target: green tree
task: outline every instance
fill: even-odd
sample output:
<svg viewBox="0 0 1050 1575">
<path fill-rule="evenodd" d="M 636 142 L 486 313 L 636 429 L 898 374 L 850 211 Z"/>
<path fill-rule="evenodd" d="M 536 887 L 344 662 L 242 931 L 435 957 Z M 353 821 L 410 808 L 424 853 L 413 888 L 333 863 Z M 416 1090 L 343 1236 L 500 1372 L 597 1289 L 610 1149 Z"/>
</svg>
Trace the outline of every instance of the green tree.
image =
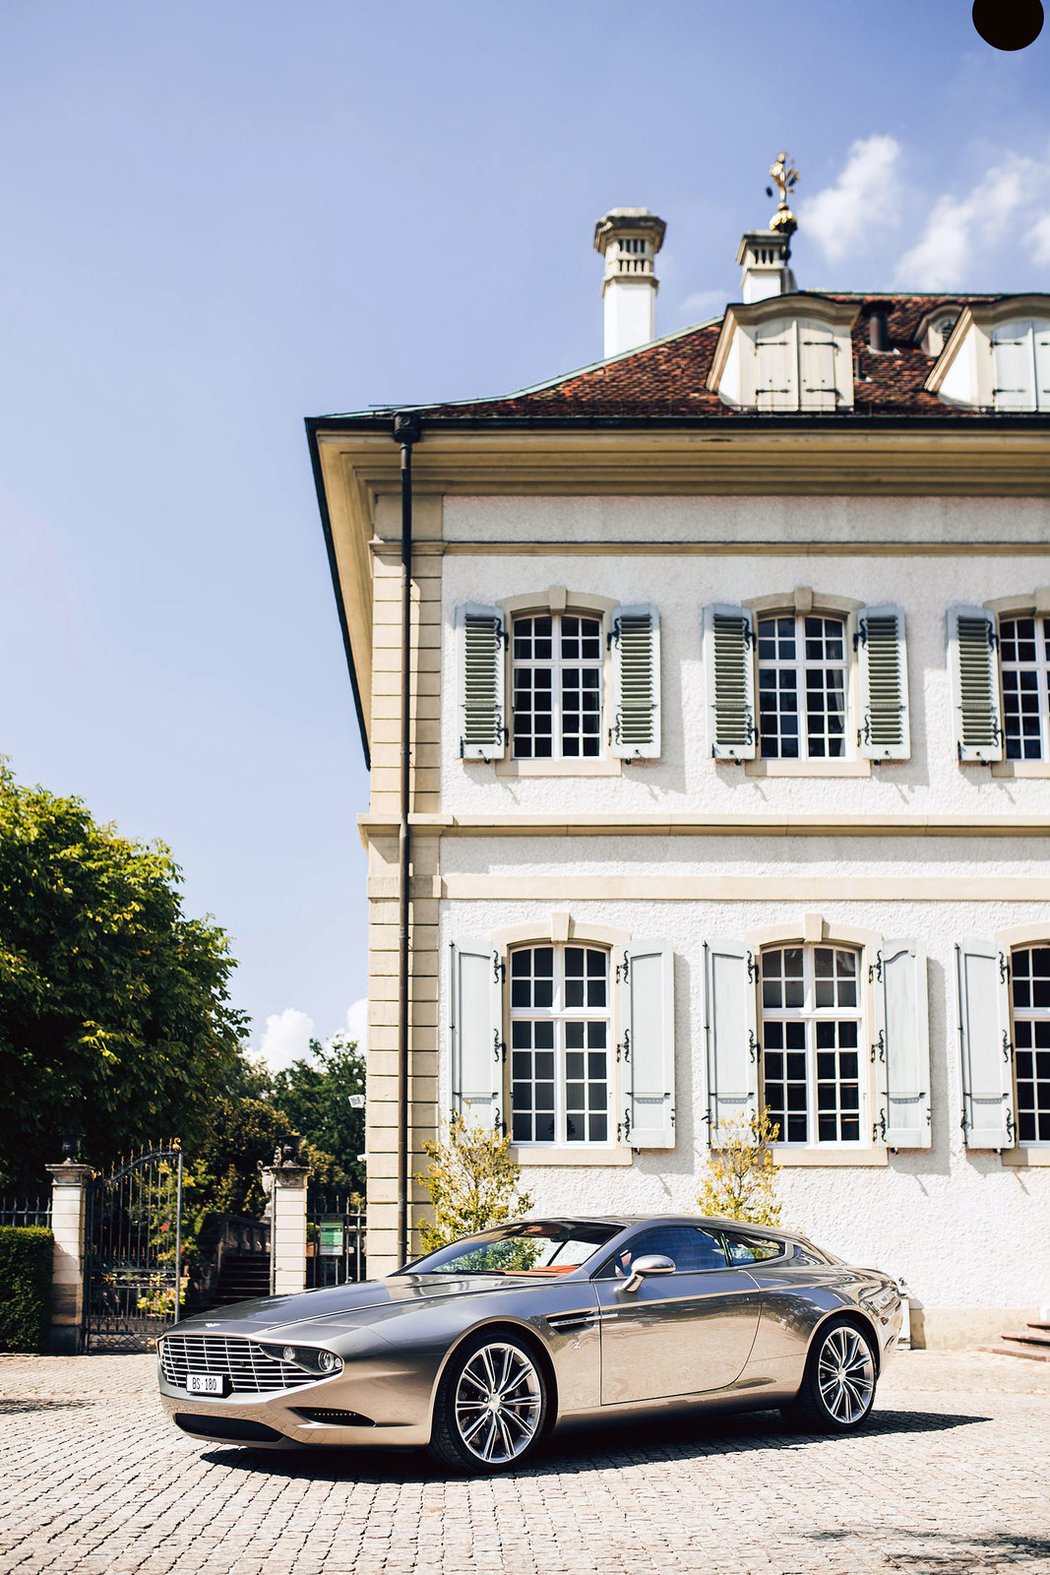
<svg viewBox="0 0 1050 1575">
<path fill-rule="evenodd" d="M 439 1142 L 424 1142 L 423 1149 L 432 1164 L 416 1177 L 429 1196 L 434 1215 L 433 1222 L 422 1221 L 418 1230 L 425 1250 L 430 1251 L 453 1240 L 526 1213 L 532 1206 L 532 1197 L 520 1190 L 520 1169 L 510 1153 L 510 1139 L 491 1129 L 467 1123 L 453 1114 L 445 1137 Z"/>
<path fill-rule="evenodd" d="M 19 785 L 0 760 L 0 1085 L 5 1091 L 0 1117 L 0 1185 L 31 1185 L 42 1179 L 42 1166 L 59 1155 L 61 1134 L 71 1129 L 83 1132 L 85 1155 L 100 1165 L 146 1141 L 178 1135 L 189 1152 L 208 1136 L 219 1103 L 238 1074 L 246 1020 L 230 1005 L 227 986 L 234 964 L 224 930 L 207 920 L 189 918 L 182 911 L 181 872 L 164 844 L 135 842 L 93 819 L 81 800 Z"/>
<path fill-rule="evenodd" d="M 300 1058 L 273 1076 L 268 1098 L 287 1115 L 297 1130 L 319 1149 L 332 1156 L 344 1179 L 335 1183 L 362 1195 L 365 1188 L 365 1168 L 359 1157 L 364 1151 L 365 1137 L 364 1110 L 351 1107 L 351 1097 L 365 1095 L 365 1064 L 355 1042 L 344 1035 L 335 1035 L 325 1046 L 315 1039 L 310 1041 L 309 1058 Z"/>
<path fill-rule="evenodd" d="M 697 1201 L 703 1215 L 777 1226 L 781 1216 L 781 1205 L 775 1194 L 779 1170 L 770 1147 L 780 1134 L 778 1125 L 771 1121 L 768 1108 L 759 1111 L 748 1110 L 721 1123 L 712 1137 L 712 1147 L 707 1157 Z"/>
</svg>

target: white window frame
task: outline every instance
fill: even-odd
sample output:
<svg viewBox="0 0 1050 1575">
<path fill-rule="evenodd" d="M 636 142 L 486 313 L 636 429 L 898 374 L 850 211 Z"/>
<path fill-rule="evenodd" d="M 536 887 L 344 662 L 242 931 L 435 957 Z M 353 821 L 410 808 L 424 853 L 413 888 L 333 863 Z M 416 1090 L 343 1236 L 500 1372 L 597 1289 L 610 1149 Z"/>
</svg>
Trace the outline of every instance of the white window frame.
<svg viewBox="0 0 1050 1575">
<path fill-rule="evenodd" d="M 608 645 L 604 618 L 601 612 L 566 607 L 562 609 L 517 610 L 511 617 L 509 627 L 509 681 L 511 700 L 509 711 L 509 756 L 513 761 L 530 763 L 581 764 L 607 759 L 608 754 L 607 738 L 608 719 L 606 671 Z M 528 755 L 520 757 L 516 752 L 515 673 L 521 669 L 551 671 L 552 731 L 552 753 L 547 756 Z M 568 755 L 563 753 L 563 674 L 572 671 L 597 671 L 598 708 L 597 753 Z M 561 654 L 562 626 L 564 618 L 587 619 L 597 623 L 599 651 L 597 658 L 566 660 Z M 517 659 L 514 648 L 517 626 L 522 619 L 551 618 L 551 657 L 547 659 Z"/>
<path fill-rule="evenodd" d="M 1047 653 L 1047 641 L 1050 637 L 1050 614 L 1030 610 L 1018 612 L 1004 612 L 997 615 L 998 665 L 1002 711 L 1004 761 L 1012 765 L 1020 765 L 1050 762 L 1050 657 Z M 1010 756 L 1007 752 L 1007 736 L 1006 675 L 1008 670 L 1012 672 L 1031 671 L 1035 667 L 1039 723 L 1039 754 L 1035 756 Z M 1016 623 L 1024 619 L 1031 619 L 1035 626 L 1036 657 L 1034 663 L 1018 661 L 1007 662 L 1003 653 L 1003 624 Z"/>
<path fill-rule="evenodd" d="M 533 936 L 516 940 L 507 947 L 505 988 L 506 1038 L 506 1092 L 507 1126 L 512 1145 L 523 1153 L 562 1151 L 607 1154 L 618 1146 L 618 1138 L 614 1118 L 618 1096 L 615 968 L 613 948 L 604 942 L 576 936 L 562 940 Z M 513 1024 L 522 1021 L 554 1021 L 554 1115 L 555 1133 L 554 1140 L 518 1139 L 514 1136 L 513 1075 Z M 606 1022 L 606 1139 L 569 1139 L 565 1136 L 567 1116 L 565 1023 L 599 1021 Z M 550 1009 L 514 1008 L 512 998 L 513 958 L 516 953 L 550 947 L 555 954 L 553 1001 Z M 577 1009 L 564 1005 L 565 954 L 569 947 L 602 952 L 606 961 L 606 1005 L 601 1010 L 585 1005 Z"/>
<path fill-rule="evenodd" d="M 816 940 L 770 938 L 757 951 L 758 976 L 756 980 L 760 1100 L 767 1106 L 765 1066 L 765 1021 L 804 1022 L 806 1043 L 807 1140 L 788 1140 L 785 1132 L 780 1134 L 774 1148 L 788 1152 L 829 1152 L 852 1153 L 870 1148 L 870 1014 L 870 1004 L 866 985 L 865 946 L 833 936 Z M 817 1063 L 816 1025 L 822 1021 L 857 1021 L 858 1138 L 825 1140 L 818 1136 Z M 815 1003 L 815 956 L 818 949 L 849 952 L 856 958 L 856 1004 L 853 1009 L 836 1006 L 819 1009 Z M 798 948 L 803 952 L 804 999 L 802 1008 L 766 1008 L 763 999 L 763 959 L 768 953 Z M 783 1050 L 779 1054 L 800 1053 Z"/>
<path fill-rule="evenodd" d="M 755 714 L 757 758 L 776 765 L 787 764 L 819 768 L 828 765 L 832 767 L 857 760 L 854 679 L 855 662 L 851 658 L 853 639 L 853 617 L 841 609 L 812 606 L 804 609 L 793 607 L 754 609 L 755 645 Z M 842 660 L 844 713 L 843 722 L 843 750 L 841 754 L 810 755 L 806 716 L 806 670 L 816 666 L 828 670 L 839 670 L 839 664 L 808 661 L 804 654 L 805 636 L 805 620 L 811 617 L 841 622 L 843 633 L 843 656 Z M 797 756 L 765 755 L 762 749 L 761 677 L 763 670 L 794 670 L 796 674 L 796 701 L 800 752 Z M 795 624 L 796 657 L 790 660 L 763 659 L 760 654 L 760 626 L 763 621 L 792 618 Z"/>
<path fill-rule="evenodd" d="M 1040 1022 L 1050 1023 L 1050 1008 L 1016 1008 L 1014 997 L 1014 977 L 1015 959 L 1018 953 L 1050 948 L 1050 936 L 1041 941 L 1035 939 L 1016 943 L 1009 950 L 1010 984 L 1009 989 L 1011 1036 L 1013 1051 L 1014 1109 L 1017 1123 L 1016 1142 L 1019 1148 L 1050 1153 L 1050 1138 L 1024 1138 L 1021 1134 L 1021 1107 L 1017 1061 L 1018 1054 L 1016 1026 L 1019 1021 Z M 1033 1082 L 1039 1081 L 1033 1075 Z M 1033 1046 L 1033 1055 L 1037 1052 Z"/>
</svg>

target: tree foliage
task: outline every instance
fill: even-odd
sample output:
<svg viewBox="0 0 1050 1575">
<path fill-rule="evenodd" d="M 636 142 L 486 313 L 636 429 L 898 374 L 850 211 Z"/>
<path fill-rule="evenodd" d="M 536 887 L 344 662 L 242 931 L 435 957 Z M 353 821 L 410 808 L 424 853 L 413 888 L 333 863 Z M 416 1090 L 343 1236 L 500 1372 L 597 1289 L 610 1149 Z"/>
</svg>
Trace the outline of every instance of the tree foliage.
<svg viewBox="0 0 1050 1575">
<path fill-rule="evenodd" d="M 363 1195 L 365 1187 L 365 1167 L 360 1158 L 365 1146 L 365 1110 L 351 1107 L 350 1097 L 365 1094 L 365 1064 L 355 1042 L 344 1035 L 336 1035 L 325 1045 L 311 1039 L 309 1058 L 300 1059 L 273 1075 L 268 1095 L 274 1104 L 286 1112 L 297 1131 L 307 1136 L 315 1147 L 332 1156 L 341 1175 L 331 1184 Z"/>
<path fill-rule="evenodd" d="M 83 1134 L 85 1154 L 100 1165 L 143 1143 L 178 1134 L 188 1151 L 206 1138 L 240 1061 L 245 1018 L 230 1005 L 227 986 L 234 964 L 224 931 L 211 921 L 186 917 L 182 909 L 181 872 L 164 844 L 129 841 L 111 825 L 97 823 L 80 800 L 20 785 L 0 760 L 0 1084 L 5 1092 L 0 1121 L 0 1184 L 30 1185 L 40 1180 L 44 1163 L 59 1158 L 61 1134 L 72 1129 Z"/>
<path fill-rule="evenodd" d="M 774 1226 L 780 1223 L 781 1205 L 775 1193 L 779 1171 L 771 1149 L 779 1134 L 779 1126 L 770 1120 L 768 1107 L 759 1112 L 747 1111 L 723 1121 L 714 1133 L 697 1201 L 703 1215 Z"/>
<path fill-rule="evenodd" d="M 526 1213 L 532 1206 L 532 1197 L 520 1189 L 520 1169 L 510 1153 L 510 1139 L 491 1129 L 466 1123 L 457 1115 L 452 1116 L 446 1135 L 438 1142 L 425 1142 L 422 1148 L 432 1163 L 416 1178 L 428 1194 L 434 1215 L 433 1222 L 420 1222 L 419 1231 L 424 1250 L 430 1251 L 456 1239 Z"/>
</svg>

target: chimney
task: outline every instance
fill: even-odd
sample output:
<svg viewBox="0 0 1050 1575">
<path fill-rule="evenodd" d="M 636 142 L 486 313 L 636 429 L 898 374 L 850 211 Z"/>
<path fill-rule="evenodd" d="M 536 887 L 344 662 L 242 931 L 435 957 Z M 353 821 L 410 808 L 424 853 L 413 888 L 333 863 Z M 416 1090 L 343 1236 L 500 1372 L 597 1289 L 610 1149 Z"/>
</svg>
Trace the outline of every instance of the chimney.
<svg viewBox="0 0 1050 1575">
<path fill-rule="evenodd" d="M 606 259 L 602 291 L 604 307 L 604 357 L 608 358 L 647 344 L 655 338 L 655 302 L 658 284 L 654 269 L 655 257 L 663 242 L 666 227 L 665 222 L 645 208 L 616 208 L 608 212 L 595 226 L 594 246 Z"/>
<path fill-rule="evenodd" d="M 796 292 L 797 286 L 790 264 L 790 241 L 797 228 L 797 221 L 788 204 L 788 198 L 798 181 L 799 176 L 787 153 L 781 151 L 769 171 L 779 194 L 779 204 L 767 230 L 744 233 L 736 259 L 743 267 L 741 290 L 743 303 L 752 303 L 778 295 Z M 773 189 L 766 187 L 767 196 L 773 197 Z"/>
</svg>

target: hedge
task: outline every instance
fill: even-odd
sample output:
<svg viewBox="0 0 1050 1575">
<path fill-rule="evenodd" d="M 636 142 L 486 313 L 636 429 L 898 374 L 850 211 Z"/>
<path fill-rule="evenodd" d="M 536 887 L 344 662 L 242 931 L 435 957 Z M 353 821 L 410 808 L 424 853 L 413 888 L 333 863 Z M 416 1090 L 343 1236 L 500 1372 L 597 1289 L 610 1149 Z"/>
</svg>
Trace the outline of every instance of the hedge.
<svg viewBox="0 0 1050 1575">
<path fill-rule="evenodd" d="M 0 1227 L 0 1352 L 42 1352 L 47 1346 L 51 1311 L 53 1238 L 50 1230 L 39 1227 Z"/>
</svg>

